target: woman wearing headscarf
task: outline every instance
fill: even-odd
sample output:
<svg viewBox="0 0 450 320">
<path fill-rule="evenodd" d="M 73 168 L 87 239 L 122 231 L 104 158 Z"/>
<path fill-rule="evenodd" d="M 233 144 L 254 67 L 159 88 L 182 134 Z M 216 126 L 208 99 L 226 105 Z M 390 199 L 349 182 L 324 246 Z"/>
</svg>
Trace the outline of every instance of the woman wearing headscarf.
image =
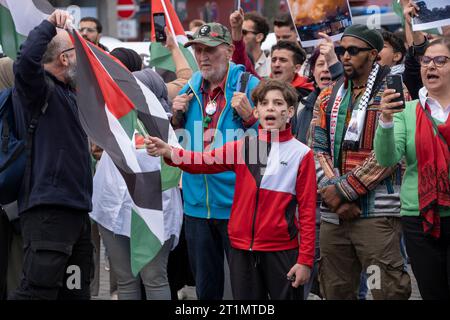
<svg viewBox="0 0 450 320">
<path fill-rule="evenodd" d="M 177 245 L 181 230 L 183 212 L 180 192 L 178 187 L 168 189 L 163 191 L 162 195 L 164 223 L 164 243 L 161 249 L 157 252 L 152 260 L 143 266 L 138 275 L 132 274 L 131 255 L 131 242 L 130 238 L 132 214 L 132 201 L 125 183 L 120 173 L 107 153 L 103 153 L 97 166 L 94 178 L 93 207 L 90 217 L 98 223 L 101 236 L 104 242 L 109 257 L 111 270 L 116 274 L 119 300 L 138 300 L 142 299 L 141 281 L 145 290 L 145 297 L 149 300 L 171 300 L 171 295 L 167 272 L 167 267 L 169 254 Z M 117 48 L 109 53 L 117 59 L 145 85 L 155 94 L 164 109 L 168 107 L 167 87 L 159 76 L 152 78 L 136 76 L 136 72 L 142 69 L 142 59 L 135 51 L 125 48 Z M 160 158 L 151 159 L 141 149 L 144 132 L 139 130 L 135 133 L 136 155 L 139 163 L 151 171 L 160 170 Z M 143 128 L 138 123 L 138 128 Z"/>
<path fill-rule="evenodd" d="M 163 78 L 156 72 L 149 68 L 146 68 L 140 71 L 133 72 L 134 76 L 150 89 L 158 99 L 170 118 L 172 114 L 171 102 L 177 96 L 179 91 L 187 84 L 193 73 L 191 68 L 171 33 L 165 27 L 166 37 L 166 48 L 171 52 L 175 67 L 175 73 L 176 79 L 170 82 L 164 83 Z M 178 246 L 170 253 L 167 272 L 168 274 L 172 297 L 172 300 L 177 300 L 179 296 L 184 294 L 182 288 L 187 284 L 191 285 L 194 283 L 187 256 L 186 241 L 184 235 L 184 230 L 181 231 Z"/>
</svg>

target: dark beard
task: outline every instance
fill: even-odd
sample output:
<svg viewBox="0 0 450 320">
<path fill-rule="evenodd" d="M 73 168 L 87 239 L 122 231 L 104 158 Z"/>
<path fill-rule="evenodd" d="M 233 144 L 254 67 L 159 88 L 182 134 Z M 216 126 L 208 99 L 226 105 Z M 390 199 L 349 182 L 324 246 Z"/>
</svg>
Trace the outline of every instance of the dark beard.
<svg viewBox="0 0 450 320">
<path fill-rule="evenodd" d="M 352 80 L 357 79 L 363 74 L 363 70 L 369 63 L 371 66 L 369 57 L 367 54 L 365 61 L 364 61 L 358 71 L 356 68 L 352 67 L 352 72 L 349 74 L 346 73 L 347 78 Z"/>
<path fill-rule="evenodd" d="M 253 50 L 254 50 L 257 45 L 256 43 L 254 44 L 247 44 L 246 46 L 246 50 L 247 54 L 251 55 Z"/>
<path fill-rule="evenodd" d="M 355 69 L 353 67 L 351 73 L 349 73 L 345 72 L 348 79 L 352 79 L 351 80 L 355 78 L 356 76 L 357 78 L 357 74 Z"/>
<path fill-rule="evenodd" d="M 68 83 L 68 84 L 70 87 L 70 88 L 75 90 L 76 88 L 76 79 L 71 79 Z"/>
</svg>

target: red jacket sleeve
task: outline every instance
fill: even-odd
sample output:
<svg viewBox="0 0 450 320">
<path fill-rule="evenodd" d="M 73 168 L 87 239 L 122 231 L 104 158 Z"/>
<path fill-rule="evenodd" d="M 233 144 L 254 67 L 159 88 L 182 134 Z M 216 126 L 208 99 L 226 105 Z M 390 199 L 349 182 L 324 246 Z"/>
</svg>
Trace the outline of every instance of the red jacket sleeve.
<svg viewBox="0 0 450 320">
<path fill-rule="evenodd" d="M 235 49 L 232 56 L 232 61 L 236 64 L 241 64 L 245 66 L 246 71 L 257 77 L 258 79 L 262 79 L 261 78 L 257 73 L 255 69 L 253 64 L 247 54 L 244 42 L 242 39 L 238 41 L 233 41 L 233 43 L 235 47 Z"/>
<path fill-rule="evenodd" d="M 234 171 L 237 160 L 237 146 L 240 141 L 231 141 L 221 147 L 208 152 L 195 152 L 177 148 L 173 148 L 172 153 L 172 160 L 167 159 L 165 158 L 166 163 L 171 166 L 178 167 L 184 171 L 194 174 L 209 174 L 218 173 L 226 171 Z"/>
<path fill-rule="evenodd" d="M 297 261 L 297 263 L 312 267 L 313 265 L 315 248 L 315 228 L 316 206 L 317 188 L 315 166 L 314 157 L 311 149 L 302 159 L 297 176 L 296 187 L 296 194 L 298 203 L 299 225 L 300 240 L 299 255 Z"/>
</svg>

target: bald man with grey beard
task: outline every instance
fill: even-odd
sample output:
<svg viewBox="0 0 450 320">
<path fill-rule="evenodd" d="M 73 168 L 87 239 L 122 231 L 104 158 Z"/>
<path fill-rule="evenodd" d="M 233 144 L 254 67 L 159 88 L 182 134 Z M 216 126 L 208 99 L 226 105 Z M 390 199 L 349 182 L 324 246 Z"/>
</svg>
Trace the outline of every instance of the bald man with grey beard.
<svg viewBox="0 0 450 320">
<path fill-rule="evenodd" d="M 62 29 L 69 25 L 69 13 L 57 9 L 45 20 L 31 32 L 22 46 L 14 65 L 15 83 L 13 94 L 13 103 L 18 112 L 22 112 L 24 121 L 27 128 L 32 121 L 38 119 L 32 142 L 30 161 L 31 169 L 29 175 L 25 174 L 24 182 L 19 193 L 18 202 L 24 248 L 22 279 L 18 289 L 9 295 L 9 299 L 20 300 L 90 299 L 90 278 L 93 248 L 90 230 L 91 226 L 88 213 L 92 210 L 91 198 L 92 194 L 91 162 L 87 137 L 80 123 L 74 87 L 76 82 L 76 52 L 68 32 Z M 47 107 L 43 113 L 43 107 L 47 102 Z"/>
</svg>

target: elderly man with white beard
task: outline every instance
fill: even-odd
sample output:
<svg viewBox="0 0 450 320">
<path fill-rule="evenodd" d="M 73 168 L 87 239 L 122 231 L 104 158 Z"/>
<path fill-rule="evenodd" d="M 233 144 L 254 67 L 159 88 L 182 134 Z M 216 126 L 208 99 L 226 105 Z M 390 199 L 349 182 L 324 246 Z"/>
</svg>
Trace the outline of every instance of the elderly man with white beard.
<svg viewBox="0 0 450 320">
<path fill-rule="evenodd" d="M 257 120 L 253 117 L 250 93 L 259 82 L 257 78 L 249 75 L 247 86 L 244 75 L 245 69 L 243 65 L 236 65 L 230 61 L 234 49 L 230 33 L 226 27 L 217 23 L 209 23 L 200 27 L 193 36 L 193 40 L 186 43 L 185 47 L 192 45 L 200 70 L 194 74 L 187 84 L 173 101 L 173 110 L 172 125 L 176 128 L 185 128 L 187 141 L 186 149 L 194 151 L 206 151 L 220 147 L 234 137 L 227 136 L 227 130 L 242 132 L 251 127 L 256 127 Z M 198 175 L 183 173 L 183 190 L 185 221 L 185 230 L 189 259 L 196 283 L 197 297 L 201 300 L 219 300 L 223 298 L 224 284 L 224 253 L 228 256 L 230 245 L 228 237 L 227 228 L 234 192 L 235 175 L 232 171 L 218 174 Z M 241 86 L 243 92 L 237 92 Z"/>
<path fill-rule="evenodd" d="M 18 201 L 24 248 L 24 255 L 22 279 L 18 289 L 10 295 L 9 299 L 44 300 L 67 299 L 90 299 L 90 276 L 93 246 L 91 242 L 89 213 L 92 207 L 91 202 L 92 190 L 91 163 L 87 137 L 79 121 L 74 87 L 76 76 L 76 56 L 73 44 L 67 31 L 59 28 L 67 27 L 70 16 L 66 11 L 57 10 L 32 31 L 22 46 L 14 66 L 15 80 L 15 88 L 13 92 L 13 103 L 18 113 L 23 112 L 24 123 L 28 128 L 32 123 L 36 127 L 30 148 L 30 170 L 26 169 Z M 78 281 L 68 281 L 68 277 L 76 276 Z"/>
</svg>

